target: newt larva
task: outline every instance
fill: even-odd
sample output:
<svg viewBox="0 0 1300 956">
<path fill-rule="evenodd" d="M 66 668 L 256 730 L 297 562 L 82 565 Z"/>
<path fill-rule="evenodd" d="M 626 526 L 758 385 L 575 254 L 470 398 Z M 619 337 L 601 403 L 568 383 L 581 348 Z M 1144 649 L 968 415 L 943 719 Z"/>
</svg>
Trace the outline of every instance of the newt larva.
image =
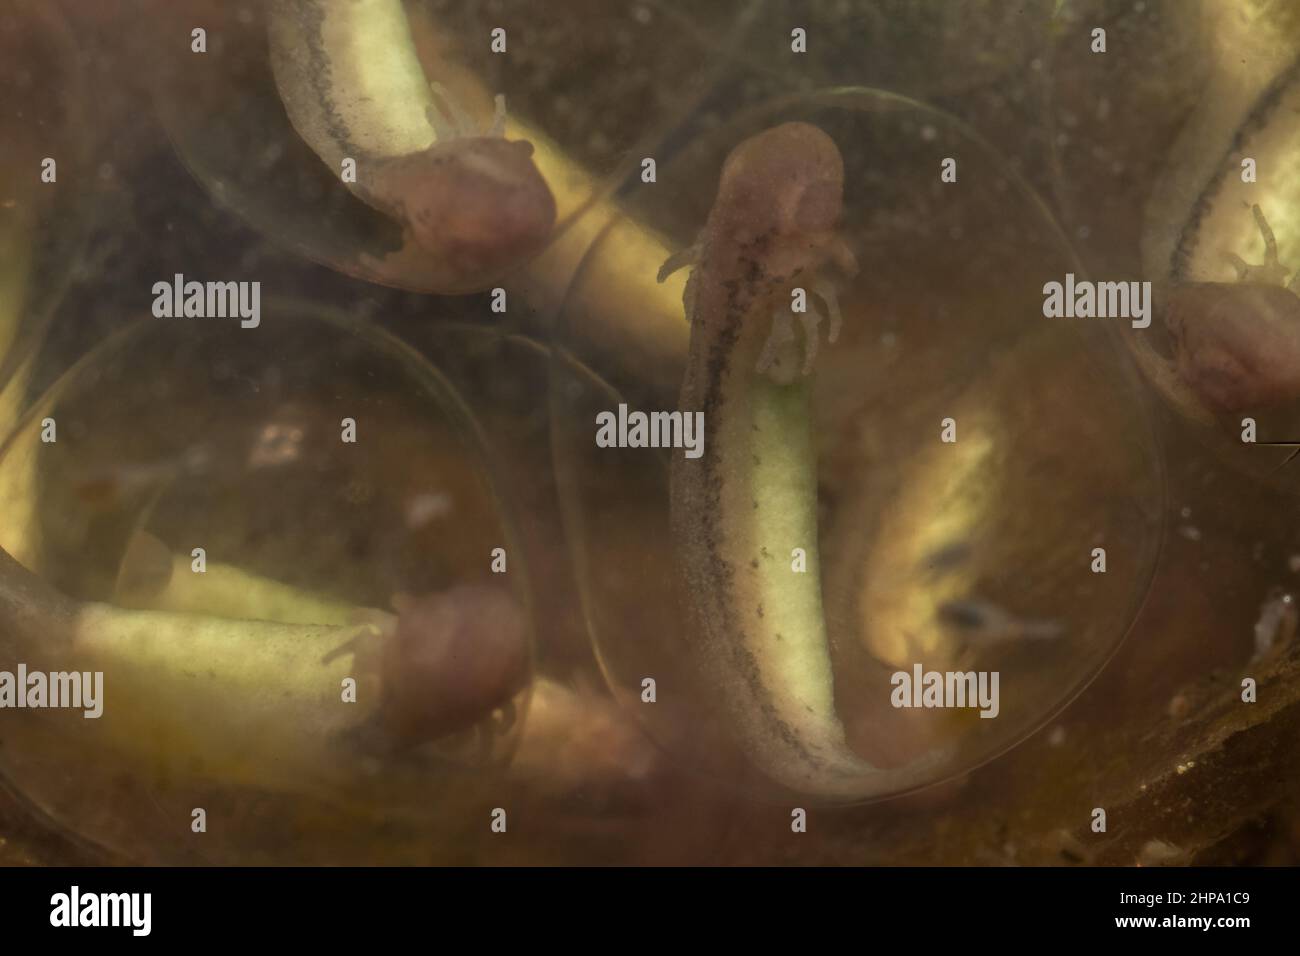
<svg viewBox="0 0 1300 956">
<path fill-rule="evenodd" d="M 491 129 L 479 135 L 452 94 L 436 82 L 429 84 L 417 55 L 401 0 L 275 0 L 268 13 L 271 62 L 280 96 L 295 130 L 336 176 L 347 159 L 356 163 L 355 181 L 343 180 L 356 195 L 403 226 L 403 248 L 375 265 L 381 271 L 404 267 L 419 273 L 433 290 L 443 292 L 477 291 L 536 254 L 549 241 L 556 216 L 555 198 L 534 163 L 532 143 L 505 138 L 505 97 L 496 97 L 497 113 Z"/>
<path fill-rule="evenodd" d="M 724 164 L 718 194 L 697 244 L 666 262 L 663 272 L 694 263 L 684 299 L 692 333 L 679 406 L 685 412 L 703 411 L 712 437 L 702 459 L 673 458 L 670 483 L 673 534 L 690 603 L 701 664 L 749 758 L 770 778 L 796 792 L 838 798 L 862 798 L 917 786 L 934 769 L 935 753 L 900 768 L 885 770 L 868 762 L 850 750 L 836 707 L 817 553 L 817 482 L 810 412 L 809 377 L 816 359 L 820 315 L 810 310 L 797 316 L 802 329 L 802 350 L 796 337 L 790 291 L 803 286 L 830 319 L 829 341 L 836 340 L 840 316 L 834 292 L 819 271 L 830 262 L 852 275 L 857 263 L 835 229 L 842 209 L 843 162 L 834 140 L 814 125 L 794 121 L 760 132 L 735 147 Z M 791 569 L 793 548 L 806 550 L 806 574 Z"/>
</svg>

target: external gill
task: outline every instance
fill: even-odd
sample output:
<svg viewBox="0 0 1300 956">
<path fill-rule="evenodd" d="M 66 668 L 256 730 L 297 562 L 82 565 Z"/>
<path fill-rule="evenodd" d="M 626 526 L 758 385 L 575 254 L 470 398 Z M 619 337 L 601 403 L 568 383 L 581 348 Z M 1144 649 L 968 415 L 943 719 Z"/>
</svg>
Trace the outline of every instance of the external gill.
<svg viewBox="0 0 1300 956">
<path fill-rule="evenodd" d="M 1287 285 L 1286 280 L 1290 270 L 1279 262 L 1276 238 L 1259 205 L 1253 203 L 1251 210 L 1265 245 L 1265 261 L 1258 265 L 1249 264 L 1234 252 L 1227 252 L 1227 257 L 1237 272 L 1239 281 L 1282 286 L 1300 295 L 1300 271 L 1295 275 Z"/>
<path fill-rule="evenodd" d="M 836 282 L 819 274 L 806 288 L 820 308 L 795 313 L 792 306 L 783 303 L 771 311 L 772 327 L 759 356 L 755 370 L 778 384 L 789 384 L 797 378 L 811 375 L 819 349 L 819 327 L 823 317 L 829 320 L 827 339 L 829 345 L 837 341 L 843 323 Z M 661 283 L 682 268 L 695 268 L 703 253 L 703 239 L 699 238 L 664 261 L 657 275 L 657 281 Z M 826 255 L 838 268 L 845 278 L 852 278 L 858 271 L 857 261 L 847 243 L 837 237 L 825 241 Z M 795 321 L 796 317 L 803 337 L 803 356 L 801 362 L 787 364 L 781 360 L 796 350 Z M 692 273 L 684 292 L 684 305 L 688 317 L 694 313 Z M 797 286 L 791 283 L 789 292 Z"/>
<path fill-rule="evenodd" d="M 433 101 L 426 106 L 426 116 L 435 136 L 435 142 L 441 142 L 478 135 L 473 121 L 455 97 L 441 83 L 434 81 L 430 85 Z M 504 137 L 506 118 L 506 103 L 504 94 L 495 94 L 493 120 L 485 135 L 500 138 Z"/>
<path fill-rule="evenodd" d="M 703 255 L 703 237 L 701 236 L 692 244 L 669 256 L 662 264 L 657 274 L 657 283 L 662 284 L 672 275 L 684 268 L 690 269 L 682 294 L 684 310 L 688 323 L 695 314 L 695 302 L 697 287 L 695 280 L 695 267 Z"/>
<path fill-rule="evenodd" d="M 803 340 L 803 361 L 798 374 L 804 378 L 811 374 L 819 349 L 819 326 L 823 317 L 829 318 L 828 345 L 837 341 L 842 324 L 842 314 L 839 307 L 837 290 L 830 280 L 820 277 L 809 286 L 812 296 L 821 306 L 821 311 L 814 309 L 796 313 L 789 307 L 774 309 L 772 316 L 772 329 L 765 343 L 755 370 L 765 375 L 777 384 L 790 384 L 796 376 L 781 362 L 781 356 L 788 354 L 795 348 L 794 318 L 798 318 Z"/>
</svg>

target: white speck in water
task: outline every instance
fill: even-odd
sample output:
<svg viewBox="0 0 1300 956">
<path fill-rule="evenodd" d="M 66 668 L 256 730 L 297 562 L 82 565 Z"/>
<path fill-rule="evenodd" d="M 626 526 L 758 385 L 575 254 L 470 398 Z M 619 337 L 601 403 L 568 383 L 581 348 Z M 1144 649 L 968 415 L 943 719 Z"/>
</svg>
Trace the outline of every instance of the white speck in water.
<svg viewBox="0 0 1300 956">
<path fill-rule="evenodd" d="M 1066 736 L 1066 732 L 1063 725 L 1058 724 L 1051 729 L 1048 736 L 1048 745 L 1054 747 L 1059 747 L 1065 742 Z"/>
<path fill-rule="evenodd" d="M 927 124 L 921 128 L 920 134 L 923 141 L 929 142 L 934 141 L 937 136 L 937 132 L 934 126 Z"/>
<path fill-rule="evenodd" d="M 1254 652 L 1253 659 L 1258 660 L 1288 645 L 1294 636 L 1297 628 L 1298 613 L 1294 596 L 1288 592 L 1275 591 L 1261 606 L 1259 616 L 1254 627 Z"/>
<path fill-rule="evenodd" d="M 408 528 L 414 529 L 419 528 L 438 518 L 450 513 L 452 502 L 448 495 L 439 493 L 423 493 L 412 496 L 406 503 L 406 521 Z"/>
<path fill-rule="evenodd" d="M 1153 839 L 1144 844 L 1139 853 L 1138 861 L 1139 865 L 1147 867 L 1160 866 L 1181 860 L 1184 856 L 1184 852 L 1175 845 L 1163 840 Z"/>
<path fill-rule="evenodd" d="M 1183 506 L 1180 511 L 1180 517 L 1185 519 L 1190 518 L 1192 512 L 1190 506 Z"/>
<path fill-rule="evenodd" d="M 247 461 L 247 468 L 252 469 L 282 466 L 297 460 L 300 456 L 304 433 L 301 427 L 284 423 L 268 422 L 259 430 L 251 447 Z"/>
<path fill-rule="evenodd" d="M 1197 541 L 1201 540 L 1202 534 L 1199 528 L 1193 525 L 1184 524 L 1179 526 L 1178 533 L 1189 541 Z"/>
<path fill-rule="evenodd" d="M 1300 554 L 1293 554 L 1288 559 L 1288 568 L 1293 573 L 1300 573 Z"/>
</svg>

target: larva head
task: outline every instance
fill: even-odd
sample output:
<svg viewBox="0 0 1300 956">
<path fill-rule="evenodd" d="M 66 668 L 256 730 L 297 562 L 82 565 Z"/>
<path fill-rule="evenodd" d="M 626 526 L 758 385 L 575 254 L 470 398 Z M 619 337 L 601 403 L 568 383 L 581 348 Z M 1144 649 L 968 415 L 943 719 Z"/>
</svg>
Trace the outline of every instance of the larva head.
<svg viewBox="0 0 1300 956">
<path fill-rule="evenodd" d="M 1163 319 L 1174 340 L 1178 373 L 1206 405 L 1221 413 L 1279 405 L 1300 399 L 1300 298 L 1285 287 L 1245 282 L 1241 283 L 1191 283 L 1176 288 L 1170 293 Z"/>
<path fill-rule="evenodd" d="M 439 270 L 455 279 L 451 284 L 468 290 L 506 273 L 540 251 L 552 233 L 557 209 L 549 188 L 532 160 L 533 145 L 496 136 L 475 136 L 438 143 L 421 153 L 389 162 L 378 195 L 384 205 L 392 209 Z"/>
<path fill-rule="evenodd" d="M 525 684 L 529 669 L 527 622 L 516 601 L 503 589 L 478 585 L 462 585 L 434 594 L 397 601 L 398 621 L 384 648 L 382 661 L 385 722 L 398 739 L 414 742 L 430 740 L 474 726 L 507 701 Z"/>
<path fill-rule="evenodd" d="M 819 128 L 803 122 L 791 122 L 763 131 L 735 147 L 724 164 L 718 194 L 711 218 L 711 226 L 725 231 L 729 238 L 742 243 L 773 237 L 778 243 L 784 240 L 806 240 L 815 244 L 831 238 L 841 213 L 844 175 L 841 155 L 833 140 Z"/>
</svg>

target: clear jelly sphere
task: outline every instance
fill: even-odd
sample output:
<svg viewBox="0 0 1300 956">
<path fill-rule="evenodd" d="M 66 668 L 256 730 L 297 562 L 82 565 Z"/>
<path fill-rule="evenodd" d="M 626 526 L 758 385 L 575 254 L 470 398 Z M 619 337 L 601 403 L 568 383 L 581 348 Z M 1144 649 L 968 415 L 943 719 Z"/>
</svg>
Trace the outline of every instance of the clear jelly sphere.
<svg viewBox="0 0 1300 956">
<path fill-rule="evenodd" d="M 302 302 L 266 300 L 259 328 L 242 329 L 236 320 L 148 318 L 125 327 L 68 370 L 18 421 L 0 448 L 0 504 L 6 520 L 0 545 L 30 572 L 4 561 L 0 666 L 102 671 L 102 716 L 88 720 L 80 710 L 7 710 L 0 773 L 9 787 L 74 835 L 127 858 L 147 862 L 415 862 L 473 857 L 527 713 L 532 674 L 532 606 L 525 561 L 474 419 L 448 380 L 413 349 L 375 327 Z M 403 600 L 442 596 L 423 613 L 466 632 L 492 621 L 492 634 L 518 632 L 523 673 L 508 694 L 409 739 L 360 713 L 404 675 L 385 668 L 379 687 L 350 641 L 359 624 L 408 622 Z M 444 700 L 471 679 L 474 666 L 461 655 Z M 510 555 L 509 573 L 493 574 L 489 560 L 498 547 Z M 413 707 L 439 699 L 431 686 L 408 700 Z M 342 677 L 355 678 L 357 703 L 348 702 Z M 194 832 L 197 810 L 205 811 L 206 833 Z"/>
<path fill-rule="evenodd" d="M 1165 478 L 1141 384 L 1110 320 L 1054 320 L 1043 317 L 1043 285 L 1077 269 L 1075 257 L 1044 204 L 1002 156 L 951 116 L 904 98 L 864 88 L 788 96 L 742 112 L 722 127 L 685 137 L 682 150 L 660 164 L 657 184 L 626 189 L 627 219 L 608 228 L 584 260 L 559 317 L 551 389 L 558 480 L 591 633 L 609 684 L 676 760 L 753 797 L 839 801 L 877 798 L 960 774 L 1014 745 L 1050 719 L 1092 679 L 1122 641 L 1149 587 L 1160 542 Z M 700 581 L 685 581 L 670 521 L 670 457 L 682 450 L 596 446 L 596 415 L 607 410 L 676 410 L 691 330 L 682 313 L 683 273 L 656 286 L 661 260 L 693 242 L 706 220 L 726 154 L 750 136 L 789 120 L 813 124 L 832 137 L 844 159 L 843 236 L 858 259 L 859 273 L 839 288 L 843 327 L 836 344 L 822 343 L 813 375 L 810 432 L 816 458 L 820 587 L 837 718 L 850 751 L 877 769 L 924 765 L 924 772 L 893 789 L 864 771 L 853 793 L 793 793 L 741 743 L 737 728 L 754 716 L 723 705 L 720 684 L 735 676 L 708 671 L 698 653 L 703 639 L 690 608 Z M 923 672 L 998 674 L 997 707 L 895 707 L 893 692 L 918 664 Z M 941 163 L 957 156 L 960 188 L 940 180 Z M 654 680 L 655 703 L 645 700 L 646 679 Z M 942 440 L 948 418 L 957 440 Z"/>
<path fill-rule="evenodd" d="M 732 55 L 754 72 L 781 79 L 788 87 L 805 89 L 855 85 L 899 91 L 918 97 L 934 98 L 981 88 L 993 88 L 1018 81 L 1042 55 L 1054 30 L 1060 30 L 1060 6 L 1049 0 L 1010 5 L 994 0 L 969 0 L 958 5 L 944 0 L 878 0 L 869 4 L 809 5 L 792 0 L 751 3 Z M 716 32 L 717 4 L 683 4 L 679 13 L 702 35 Z M 898 50 L 927 49 L 927 57 L 900 56 Z M 800 42 L 803 49 L 796 55 L 790 55 Z"/>
</svg>

